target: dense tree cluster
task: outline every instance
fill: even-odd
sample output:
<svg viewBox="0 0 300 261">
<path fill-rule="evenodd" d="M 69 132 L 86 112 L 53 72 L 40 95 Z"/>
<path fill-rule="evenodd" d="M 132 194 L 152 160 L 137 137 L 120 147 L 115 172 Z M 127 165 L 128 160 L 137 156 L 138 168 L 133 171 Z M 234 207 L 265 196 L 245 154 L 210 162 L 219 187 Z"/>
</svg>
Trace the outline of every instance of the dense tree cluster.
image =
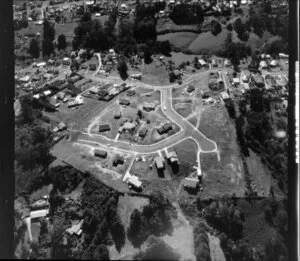
<svg viewBox="0 0 300 261">
<path fill-rule="evenodd" d="M 224 201 L 218 200 L 220 201 L 213 201 L 211 204 L 204 208 L 204 213 L 203 211 L 204 216 L 208 222 L 220 231 L 225 233 L 228 236 L 236 240 L 242 237 L 243 233 L 243 228 L 244 216 L 242 212 L 233 204 L 233 202 Z"/>
<path fill-rule="evenodd" d="M 204 19 L 204 14 L 201 6 L 199 5 L 193 5 L 185 4 L 181 4 L 175 5 L 171 12 L 169 16 L 172 21 L 176 24 L 182 25 L 193 24 L 199 25 L 203 23 Z"/>
<path fill-rule="evenodd" d="M 194 252 L 197 261 L 211 261 L 211 260 L 208 235 L 207 236 L 208 229 L 206 225 L 202 222 L 200 222 L 195 225 L 195 227 L 193 233 L 195 249 Z"/>
<path fill-rule="evenodd" d="M 236 32 L 239 39 L 243 41 L 248 41 L 249 37 L 249 33 L 247 31 L 247 25 L 242 22 L 240 18 L 236 19 L 233 25 L 233 27 Z"/>
<path fill-rule="evenodd" d="M 143 208 L 142 212 L 136 209 L 133 211 L 130 217 L 130 225 L 127 232 L 128 239 L 131 241 L 134 246 L 138 247 L 151 235 L 159 236 L 171 233 L 173 228 L 169 211 L 171 210 L 171 206 L 169 202 L 161 193 L 157 192 L 152 194 L 150 200 L 150 204 Z"/>
<path fill-rule="evenodd" d="M 122 80 L 126 80 L 128 77 L 128 69 L 126 61 L 126 58 L 122 56 L 120 56 L 119 59 L 117 67 L 117 69 L 119 73 Z"/>
<path fill-rule="evenodd" d="M 58 50 L 65 50 L 67 46 L 66 38 L 64 34 L 62 34 L 58 36 L 58 42 L 57 46 Z"/>
<path fill-rule="evenodd" d="M 19 20 L 14 20 L 14 29 L 15 31 L 19 30 L 23 28 L 27 28 L 28 27 L 28 23 L 27 20 L 23 19 Z"/>
</svg>

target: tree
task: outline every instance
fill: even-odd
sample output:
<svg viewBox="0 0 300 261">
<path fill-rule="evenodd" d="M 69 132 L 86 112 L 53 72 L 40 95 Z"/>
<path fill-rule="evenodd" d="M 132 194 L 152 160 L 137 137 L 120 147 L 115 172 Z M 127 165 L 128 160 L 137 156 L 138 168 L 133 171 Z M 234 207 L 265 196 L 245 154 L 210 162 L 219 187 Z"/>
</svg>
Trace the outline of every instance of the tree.
<svg viewBox="0 0 300 261">
<path fill-rule="evenodd" d="M 211 33 L 215 36 L 219 34 L 222 30 L 221 24 L 217 21 L 215 20 L 214 19 L 211 23 Z"/>
<path fill-rule="evenodd" d="M 44 58 L 46 56 L 50 57 L 49 56 L 53 53 L 54 50 L 54 47 L 52 41 L 48 40 L 50 39 L 47 39 L 43 40 L 42 46 L 42 50 Z"/>
<path fill-rule="evenodd" d="M 65 50 L 67 45 L 66 40 L 66 38 L 64 34 L 60 34 L 62 35 L 59 35 L 58 40 L 58 44 L 57 46 L 58 50 Z"/>
<path fill-rule="evenodd" d="M 60 15 L 56 15 L 55 20 L 56 23 L 60 23 L 61 19 L 61 16 Z"/>
<path fill-rule="evenodd" d="M 55 38 L 55 31 L 54 26 L 50 24 L 50 22 L 46 19 L 44 19 L 43 26 L 43 38 L 44 40 L 48 39 L 51 42 L 53 42 Z"/>
<path fill-rule="evenodd" d="M 40 50 L 38 42 L 34 37 L 30 42 L 29 52 L 30 54 L 33 58 L 38 58 L 40 54 Z"/>
<path fill-rule="evenodd" d="M 152 61 L 152 52 L 151 48 L 147 45 L 146 44 L 144 51 L 144 60 L 145 64 L 150 64 Z"/>
<path fill-rule="evenodd" d="M 117 69 L 119 73 L 122 80 L 126 80 L 128 77 L 128 72 L 127 74 L 128 68 L 124 57 L 121 57 L 118 62 Z"/>
<path fill-rule="evenodd" d="M 227 29 L 230 31 L 234 30 L 233 29 L 233 27 L 231 23 L 230 22 L 227 26 Z"/>
<path fill-rule="evenodd" d="M 142 111 L 140 110 L 138 110 L 137 114 L 140 119 L 142 119 L 143 115 Z"/>
<path fill-rule="evenodd" d="M 109 260 L 109 254 L 108 250 L 106 246 L 102 244 L 101 244 L 97 246 L 93 254 L 93 259 L 96 260 Z"/>
</svg>

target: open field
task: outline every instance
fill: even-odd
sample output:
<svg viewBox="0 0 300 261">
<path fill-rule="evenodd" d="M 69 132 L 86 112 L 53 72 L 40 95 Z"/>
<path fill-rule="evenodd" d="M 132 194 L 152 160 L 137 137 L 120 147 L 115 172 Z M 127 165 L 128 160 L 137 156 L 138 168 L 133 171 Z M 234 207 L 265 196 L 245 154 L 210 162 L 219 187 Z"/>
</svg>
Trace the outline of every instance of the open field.
<svg viewBox="0 0 300 261">
<path fill-rule="evenodd" d="M 170 33 L 162 35 L 158 35 L 157 39 L 159 40 L 157 41 L 164 41 L 168 40 L 173 47 L 182 49 L 183 48 L 187 47 L 193 40 L 197 38 L 198 34 L 190 32 L 178 32 L 176 33 Z"/>
<path fill-rule="evenodd" d="M 117 153 L 112 149 L 105 149 L 108 154 L 106 159 L 102 159 L 94 156 L 92 147 L 88 145 L 85 145 L 74 142 L 74 143 L 64 140 L 62 140 L 53 147 L 52 152 L 53 155 L 62 160 L 73 166 L 83 172 L 88 171 L 94 175 L 94 176 L 99 178 L 102 182 L 115 189 L 128 192 L 129 190 L 127 184 L 122 181 L 123 176 L 128 168 L 133 155 L 128 154 Z M 125 160 L 124 164 L 120 164 L 116 167 L 112 166 L 112 161 L 117 154 L 123 156 Z M 101 149 L 101 146 L 98 148 Z"/>
<path fill-rule="evenodd" d="M 216 195 L 223 196 L 224 194 L 228 194 L 232 195 L 234 193 L 238 196 L 244 196 L 245 189 L 243 169 L 243 165 L 240 156 L 239 158 L 240 153 L 236 138 L 235 127 L 231 122 L 224 106 L 222 105 L 218 109 L 214 107 L 208 107 L 202 112 L 199 130 L 205 135 L 216 142 L 220 153 L 220 162 L 218 162 L 216 153 L 201 153 L 200 160 L 201 158 L 201 165 L 204 181 L 204 189 L 202 193 L 204 197 Z"/>
<path fill-rule="evenodd" d="M 228 30 L 223 28 L 221 33 L 220 33 L 216 36 L 215 36 L 210 32 L 206 32 L 199 34 L 199 36 L 192 42 L 190 44 L 187 49 L 193 53 L 196 54 L 202 53 L 200 52 L 204 50 L 213 51 L 215 51 L 221 49 L 223 44 L 224 44 L 228 33 Z"/>
<path fill-rule="evenodd" d="M 165 66 L 159 61 L 155 59 L 149 64 L 143 64 L 141 69 L 142 73 L 142 82 L 149 84 L 158 85 L 165 85 L 169 84 L 169 77 L 168 73 L 165 69 Z"/>
</svg>

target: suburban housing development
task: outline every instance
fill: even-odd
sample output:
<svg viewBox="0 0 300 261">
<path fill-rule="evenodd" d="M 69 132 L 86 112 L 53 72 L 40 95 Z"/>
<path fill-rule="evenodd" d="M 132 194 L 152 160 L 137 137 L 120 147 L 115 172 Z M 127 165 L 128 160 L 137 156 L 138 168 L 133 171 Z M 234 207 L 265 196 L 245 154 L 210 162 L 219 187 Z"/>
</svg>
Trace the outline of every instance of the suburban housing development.
<svg viewBox="0 0 300 261">
<path fill-rule="evenodd" d="M 76 1 L 60 0 L 40 1 L 14 0 L 15 52 L 15 119 L 16 123 L 15 156 L 15 257 L 25 259 L 161 260 L 251 261 L 288 260 L 287 183 L 287 114 L 289 89 L 288 82 L 288 3 L 284 0 L 271 1 L 265 0 L 180 0 Z"/>
</svg>

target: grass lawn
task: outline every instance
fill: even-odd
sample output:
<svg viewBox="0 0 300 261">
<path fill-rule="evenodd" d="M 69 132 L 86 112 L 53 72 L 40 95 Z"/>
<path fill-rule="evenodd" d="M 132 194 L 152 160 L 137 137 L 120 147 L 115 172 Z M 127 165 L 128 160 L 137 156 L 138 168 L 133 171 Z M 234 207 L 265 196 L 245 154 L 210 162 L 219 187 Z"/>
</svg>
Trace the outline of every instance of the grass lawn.
<svg viewBox="0 0 300 261">
<path fill-rule="evenodd" d="M 112 149 L 103 148 L 100 146 L 97 148 L 106 150 L 108 154 L 106 159 L 102 159 L 94 156 L 93 151 L 93 146 L 80 143 L 70 142 L 66 140 L 62 140 L 62 141 L 56 144 L 51 151 L 53 155 L 69 164 L 83 172 L 88 171 L 104 183 L 109 186 L 117 190 L 128 192 L 129 190 L 127 184 L 122 181 L 123 176 L 128 168 L 132 158 L 132 154 L 124 154 L 119 152 L 117 153 Z M 116 154 L 122 155 L 125 159 L 125 163 L 116 167 L 112 166 L 112 162 Z M 80 140 L 80 134 L 79 137 Z"/>
<path fill-rule="evenodd" d="M 144 66 L 142 66 L 142 82 L 147 83 L 145 84 L 162 85 L 168 85 L 169 83 L 169 76 L 167 70 L 166 70 L 164 65 L 159 61 L 155 59 L 153 59 L 153 61 L 149 64 L 144 64 Z"/>
<path fill-rule="evenodd" d="M 202 50 L 215 51 L 221 49 L 224 43 L 226 38 L 229 31 L 226 29 L 222 29 L 222 32 L 215 36 L 210 32 L 206 32 L 199 34 L 199 36 L 193 41 L 192 41 L 188 47 L 188 50 L 195 54 L 199 54 Z"/>
<path fill-rule="evenodd" d="M 168 40 L 172 46 L 173 46 L 176 48 L 183 49 L 188 46 L 191 42 L 197 38 L 198 34 L 190 32 L 178 32 L 176 33 L 170 33 L 162 35 L 158 35 L 157 40 L 160 41 L 164 41 Z"/>
<path fill-rule="evenodd" d="M 202 193 L 203 197 L 217 195 L 221 196 L 225 194 L 232 194 L 234 193 L 238 196 L 244 196 L 245 187 L 242 160 L 241 162 L 239 147 L 236 140 L 235 128 L 230 119 L 224 106 L 221 105 L 220 108 L 208 107 L 202 112 L 199 129 L 205 135 L 216 142 L 220 153 L 220 162 L 218 162 L 216 153 L 209 154 L 201 153 L 200 158 L 204 181 L 204 189 Z"/>
</svg>

